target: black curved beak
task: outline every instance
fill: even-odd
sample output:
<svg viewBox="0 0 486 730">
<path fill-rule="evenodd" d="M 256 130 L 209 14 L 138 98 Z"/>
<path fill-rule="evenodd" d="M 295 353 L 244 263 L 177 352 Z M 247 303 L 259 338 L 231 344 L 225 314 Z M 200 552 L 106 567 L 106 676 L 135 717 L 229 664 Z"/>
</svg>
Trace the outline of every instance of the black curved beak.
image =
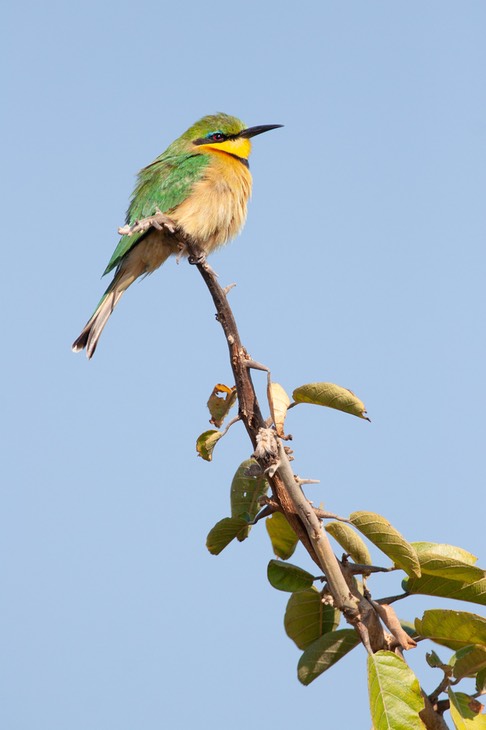
<svg viewBox="0 0 486 730">
<path fill-rule="evenodd" d="M 238 135 L 239 137 L 250 138 L 268 131 L 285 126 L 277 123 L 272 125 L 260 125 L 248 128 L 242 131 Z"/>
</svg>

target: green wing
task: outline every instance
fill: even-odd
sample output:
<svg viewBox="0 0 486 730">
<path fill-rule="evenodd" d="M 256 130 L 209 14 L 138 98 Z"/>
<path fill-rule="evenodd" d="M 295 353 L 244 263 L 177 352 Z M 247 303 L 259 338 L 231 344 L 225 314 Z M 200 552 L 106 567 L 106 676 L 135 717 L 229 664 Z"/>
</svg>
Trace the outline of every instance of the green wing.
<svg viewBox="0 0 486 730">
<path fill-rule="evenodd" d="M 155 214 L 157 209 L 164 213 L 168 213 L 187 198 L 195 182 L 199 180 L 210 160 L 209 156 L 201 154 L 193 155 L 168 155 L 164 153 L 147 167 L 141 170 L 126 217 L 126 223 L 132 226 L 135 221 Z M 130 235 L 122 236 L 103 274 L 103 276 L 118 266 L 123 258 L 148 232 L 144 231 Z"/>
</svg>

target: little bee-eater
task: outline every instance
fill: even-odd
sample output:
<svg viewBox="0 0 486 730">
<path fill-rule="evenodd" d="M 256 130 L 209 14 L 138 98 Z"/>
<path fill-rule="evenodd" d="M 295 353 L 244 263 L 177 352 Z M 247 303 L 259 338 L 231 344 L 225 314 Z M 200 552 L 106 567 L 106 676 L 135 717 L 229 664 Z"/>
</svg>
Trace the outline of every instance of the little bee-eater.
<svg viewBox="0 0 486 730">
<path fill-rule="evenodd" d="M 251 149 L 250 138 L 283 125 L 261 125 L 247 128 L 239 119 L 222 113 L 203 117 L 178 138 L 158 157 L 140 172 L 125 222 L 131 226 L 139 220 L 163 213 L 173 221 L 179 230 L 207 254 L 224 244 L 238 233 L 245 221 L 252 183 L 248 160 Z M 101 333 L 115 307 L 125 290 L 140 276 L 152 273 L 171 255 L 179 251 L 177 240 L 165 229 L 152 226 L 145 230 L 122 236 L 105 270 L 104 275 L 115 269 L 115 275 L 90 319 L 71 347 L 76 352 L 86 348 L 88 359 L 94 354 Z"/>
</svg>

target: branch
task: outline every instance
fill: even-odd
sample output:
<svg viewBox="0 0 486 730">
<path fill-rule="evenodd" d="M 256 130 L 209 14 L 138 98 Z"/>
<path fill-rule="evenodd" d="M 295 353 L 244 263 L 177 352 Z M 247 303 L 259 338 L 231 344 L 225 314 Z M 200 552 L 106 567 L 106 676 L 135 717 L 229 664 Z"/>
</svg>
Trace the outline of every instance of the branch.
<svg viewBox="0 0 486 730">
<path fill-rule="evenodd" d="M 167 234 L 172 236 L 182 251 L 188 254 L 189 262 L 196 265 L 208 288 L 216 308 L 217 318 L 223 329 L 227 342 L 238 398 L 239 416 L 244 424 L 255 451 L 255 456 L 271 487 L 274 500 L 310 556 L 325 575 L 329 590 L 337 607 L 342 610 L 348 622 L 354 626 L 368 651 L 391 647 L 394 637 L 385 632 L 376 610 L 358 590 L 352 573 L 345 564 L 339 562 L 333 552 L 316 510 L 306 498 L 298 481 L 291 468 L 287 451 L 273 428 L 269 428 L 262 415 L 250 374 L 250 368 L 269 370 L 253 360 L 243 346 L 232 311 L 227 300 L 228 289 L 221 288 L 215 273 L 207 263 L 205 253 L 196 243 L 182 233 L 171 219 L 157 210 L 155 215 L 119 230 L 127 236 L 152 227 L 166 230 Z"/>
<path fill-rule="evenodd" d="M 442 713 L 448 708 L 448 700 L 447 702 L 447 706 L 440 706 L 441 702 L 433 705 L 424 691 L 422 689 L 422 696 L 424 700 L 424 709 L 419 714 L 419 715 L 428 730 L 450 730 L 442 717 Z"/>
<path fill-rule="evenodd" d="M 267 427 L 261 412 L 249 371 L 256 365 L 242 344 L 232 311 L 228 303 L 225 290 L 220 286 L 214 273 L 207 263 L 203 253 L 191 240 L 185 240 L 184 244 L 189 254 L 189 261 L 197 266 L 210 292 L 217 311 L 217 318 L 225 334 L 230 354 L 230 360 L 238 395 L 239 413 L 255 450 L 255 456 L 270 484 L 274 498 L 292 528 L 312 559 L 324 574 L 336 605 L 358 632 L 366 648 L 373 651 L 390 646 L 393 638 L 386 634 L 376 612 L 371 605 L 358 591 L 353 577 L 335 557 L 326 534 L 313 507 L 306 498 L 291 468 L 286 449 L 273 429 Z"/>
<path fill-rule="evenodd" d="M 242 344 L 233 314 L 227 300 L 227 294 L 234 284 L 224 289 L 218 283 L 216 274 L 207 263 L 205 253 L 177 227 L 174 221 L 157 209 L 154 215 L 118 229 L 121 235 L 131 235 L 153 228 L 166 231 L 178 245 L 181 255 L 187 253 L 191 264 L 196 265 L 212 296 L 217 312 L 217 318 L 223 329 L 229 350 L 231 366 L 235 380 L 239 409 L 238 417 L 227 426 L 225 433 L 236 420 L 242 420 L 255 451 L 254 455 L 262 471 L 266 476 L 272 489 L 272 497 L 260 500 L 266 505 L 251 524 L 274 511 L 281 511 L 313 560 L 323 572 L 336 607 L 342 611 L 346 619 L 355 629 L 369 654 L 383 648 L 394 650 L 401 655 L 401 649 L 410 648 L 416 644 L 403 630 L 390 604 L 409 595 L 405 594 L 373 601 L 367 592 L 363 596 L 357 589 L 353 573 L 383 571 L 382 567 L 350 565 L 345 558 L 341 563 L 335 556 L 321 520 L 329 517 L 347 522 L 349 521 L 314 507 L 305 496 L 301 485 L 317 481 L 297 478 L 290 465 L 289 452 L 271 425 L 271 418 L 267 423 L 261 413 L 249 369 L 269 370 L 250 357 Z M 425 707 L 420 716 L 428 730 L 447 730 L 441 714 L 447 707 L 446 703 L 437 702 L 437 697 L 443 688 L 443 681 L 429 698 L 422 689 Z M 292 402 L 287 409 L 293 408 L 298 403 Z M 384 631 L 383 623 L 392 633 Z"/>
<path fill-rule="evenodd" d="M 323 529 L 320 521 L 295 478 L 282 443 L 279 438 L 278 443 L 278 453 L 279 461 L 278 472 L 292 501 L 296 511 L 303 523 L 328 583 L 329 589 L 334 599 L 336 606 L 350 619 L 357 617 L 359 600 L 356 596 L 353 596 L 336 557 L 333 552 L 327 535 Z"/>
</svg>

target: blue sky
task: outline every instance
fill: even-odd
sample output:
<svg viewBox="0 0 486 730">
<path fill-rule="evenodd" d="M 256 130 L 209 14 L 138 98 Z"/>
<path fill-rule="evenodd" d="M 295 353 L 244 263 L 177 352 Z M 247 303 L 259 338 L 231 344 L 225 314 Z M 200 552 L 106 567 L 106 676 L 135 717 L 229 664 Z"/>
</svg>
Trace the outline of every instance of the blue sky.
<svg viewBox="0 0 486 730">
<path fill-rule="evenodd" d="M 322 719 L 331 727 L 352 707 L 354 729 L 369 728 L 364 651 L 360 648 L 307 689 L 295 679 L 299 652 L 282 631 L 286 595 L 271 589 L 265 578 L 271 551 L 263 524 L 216 559 L 205 551 L 206 533 L 227 512 L 231 475 L 251 451 L 243 429 L 236 425 L 217 447 L 213 464 L 195 458 L 195 438 L 209 427 L 205 402 L 216 382 L 231 383 L 226 347 L 208 294 L 195 268 L 172 261 L 128 292 L 109 323 L 92 362 L 69 349 L 105 287 L 99 279 L 116 243 L 137 172 L 201 115 L 220 110 L 241 117 L 248 125 L 280 123 L 286 127 L 255 139 L 251 163 L 255 189 L 244 233 L 211 260 L 223 284 L 237 282 L 230 296 L 244 344 L 288 391 L 305 382 L 325 379 L 351 388 L 366 402 L 372 424 L 326 409 L 296 407 L 289 415 L 297 473 L 322 480 L 308 489 L 309 497 L 341 515 L 364 508 L 383 514 L 410 540 L 446 542 L 470 549 L 485 566 L 484 513 L 485 312 L 484 291 L 485 94 L 484 2 L 304 2 L 297 8 L 272 1 L 230 5 L 88 2 L 17 5 L 10 8 L 5 43 L 7 117 L 4 121 L 4 232 L 3 479 L 0 534 L 2 601 L 1 726 L 14 730 L 201 728 L 286 727 Z M 407 619 L 445 601 L 414 597 L 398 607 Z M 423 666 L 423 647 L 408 658 L 429 691 L 439 680 Z M 400 577 L 391 574 L 370 584 L 376 597 L 398 591 Z M 266 381 L 254 375 L 263 402 Z M 293 561 L 311 567 L 302 552 Z"/>
</svg>

